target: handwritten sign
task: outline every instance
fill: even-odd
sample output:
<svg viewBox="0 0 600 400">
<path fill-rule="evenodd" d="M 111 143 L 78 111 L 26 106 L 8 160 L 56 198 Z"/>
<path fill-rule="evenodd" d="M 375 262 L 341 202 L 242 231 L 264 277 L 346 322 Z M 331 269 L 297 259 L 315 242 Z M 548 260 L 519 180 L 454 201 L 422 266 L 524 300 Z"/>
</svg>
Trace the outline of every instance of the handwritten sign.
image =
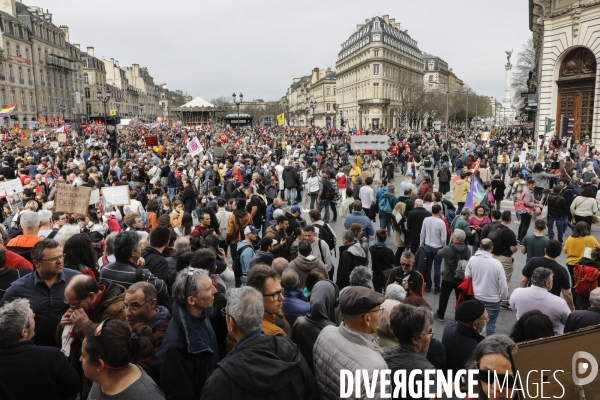
<svg viewBox="0 0 600 400">
<path fill-rule="evenodd" d="M 5 181 L 1 183 L 0 184 L 0 198 L 5 197 L 10 194 L 19 193 L 23 191 L 22 183 L 21 183 L 20 179 L 12 179 L 14 180 Z"/>
<path fill-rule="evenodd" d="M 63 212 L 71 214 L 75 214 L 83 216 L 87 215 L 90 196 L 93 188 L 80 186 L 73 186 L 69 184 L 57 183 L 56 186 L 56 192 L 54 202 L 54 212 Z"/>
<path fill-rule="evenodd" d="M 33 141 L 29 139 L 21 139 L 20 146 L 25 147 L 32 147 L 33 145 Z"/>
<path fill-rule="evenodd" d="M 129 186 L 127 185 L 119 186 L 107 187 L 101 188 L 101 194 L 105 202 L 114 206 L 129 205 L 130 201 Z"/>
<path fill-rule="evenodd" d="M 57 141 L 51 141 L 49 142 L 51 146 L 55 149 L 58 149 L 59 147 L 59 142 Z"/>
<path fill-rule="evenodd" d="M 57 141 L 61 143 L 66 143 L 67 141 L 67 135 L 64 133 L 60 133 L 59 132 Z"/>
<path fill-rule="evenodd" d="M 129 130 L 125 129 L 121 131 L 120 130 L 119 134 L 125 136 L 129 135 Z"/>
</svg>

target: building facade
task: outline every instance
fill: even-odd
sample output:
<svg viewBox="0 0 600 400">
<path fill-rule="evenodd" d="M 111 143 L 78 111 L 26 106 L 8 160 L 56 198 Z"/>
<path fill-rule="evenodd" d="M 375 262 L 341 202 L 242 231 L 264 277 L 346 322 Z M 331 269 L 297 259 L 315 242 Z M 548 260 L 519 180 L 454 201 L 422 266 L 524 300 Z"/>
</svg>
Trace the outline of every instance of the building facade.
<svg viewBox="0 0 600 400">
<path fill-rule="evenodd" d="M 530 29 L 533 33 L 533 40 L 538 70 L 534 71 L 539 96 L 536 129 L 538 135 L 544 137 L 547 118 L 555 120 L 555 128 L 546 136 L 551 137 L 560 133 L 564 136 L 572 136 L 574 140 L 584 140 L 588 137 L 596 146 L 600 145 L 599 125 L 600 95 L 596 90 L 600 85 L 600 76 L 597 66 L 597 61 L 600 57 L 600 48 L 596 45 L 600 40 L 600 31 L 596 28 L 600 20 L 600 2 L 593 1 L 563 0 L 559 1 L 543 0 L 529 0 Z"/>
<path fill-rule="evenodd" d="M 374 129 L 400 125 L 399 121 L 407 119 L 406 110 L 410 102 L 410 98 L 412 90 L 422 90 L 424 70 L 422 54 L 416 41 L 409 36 L 407 31 L 401 31 L 401 25 L 387 15 L 366 20 L 364 24 L 359 24 L 355 32 L 343 44 L 336 63 L 337 104 L 339 117 L 349 121 L 347 127 Z"/>
<path fill-rule="evenodd" d="M 423 77 L 426 90 L 431 91 L 441 91 L 446 92 L 449 88 L 450 73 L 447 62 L 436 56 L 428 54 L 423 54 L 424 68 L 424 75 Z"/>
<path fill-rule="evenodd" d="M 287 123 L 292 126 L 303 127 L 308 126 L 310 119 L 309 107 L 311 75 L 307 75 L 299 78 L 294 78 L 292 85 L 288 89 L 286 96 L 287 100 L 288 110 Z"/>
<path fill-rule="evenodd" d="M 154 78 L 149 74 L 148 69 L 144 67 L 140 67 L 139 64 L 134 64 L 130 67 L 125 68 L 127 78 L 132 88 L 138 89 L 137 98 L 138 107 L 141 111 L 139 115 L 145 120 L 154 120 L 159 115 L 157 112 L 159 98 L 157 96 L 155 90 Z M 162 109 L 159 114 L 162 116 Z"/>
</svg>

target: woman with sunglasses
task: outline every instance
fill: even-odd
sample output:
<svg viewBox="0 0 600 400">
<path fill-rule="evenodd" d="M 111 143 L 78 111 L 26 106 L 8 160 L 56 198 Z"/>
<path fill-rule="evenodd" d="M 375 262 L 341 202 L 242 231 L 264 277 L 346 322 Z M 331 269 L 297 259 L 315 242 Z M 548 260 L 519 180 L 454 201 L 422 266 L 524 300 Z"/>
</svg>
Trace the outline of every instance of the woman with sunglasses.
<svg viewBox="0 0 600 400">
<path fill-rule="evenodd" d="M 119 399 L 142 398 L 146 400 L 165 400 L 164 394 L 155 382 L 138 365 L 131 363 L 135 359 L 141 359 L 154 355 L 154 337 L 150 328 L 146 325 L 136 324 L 131 331 L 127 324 L 119 320 L 107 319 L 88 330 L 82 345 L 82 353 L 80 359 L 85 376 L 94 382 L 88 398 L 99 400 L 109 398 L 115 400 Z"/>
</svg>

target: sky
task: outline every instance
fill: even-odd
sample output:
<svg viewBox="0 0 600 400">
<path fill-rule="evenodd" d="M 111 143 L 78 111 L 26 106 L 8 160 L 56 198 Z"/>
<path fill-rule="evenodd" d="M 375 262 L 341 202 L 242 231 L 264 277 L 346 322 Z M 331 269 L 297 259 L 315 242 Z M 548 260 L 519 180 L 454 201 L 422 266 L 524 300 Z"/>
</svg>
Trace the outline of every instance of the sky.
<svg viewBox="0 0 600 400">
<path fill-rule="evenodd" d="M 75 0 L 22 0 L 25 4 L 49 9 L 55 25 L 69 25 L 70 43 L 81 45 L 82 51 L 89 46 L 95 47 L 95 57 L 118 60 L 123 67 L 135 63 L 148 68 L 156 84 L 166 83 L 171 91 L 178 89 L 209 101 L 221 96 L 243 93 L 246 101 L 253 99 L 278 100 L 283 96 L 295 77 L 308 76 L 314 67 L 334 69 L 341 44 L 356 31 L 356 26 L 376 15 L 390 15 L 417 42 L 421 51 L 441 57 L 461 79 L 480 95 L 494 96 L 500 102 L 504 96 L 506 51 L 513 49 L 513 65 L 522 46 L 531 35 L 528 26 L 528 2 L 523 0 L 492 1 L 488 0 L 394 0 L 376 4 L 369 1 L 343 0 L 305 0 L 301 1 L 249 0 L 173 0 L 169 1 L 145 0 L 103 0 L 99 2 Z"/>
</svg>

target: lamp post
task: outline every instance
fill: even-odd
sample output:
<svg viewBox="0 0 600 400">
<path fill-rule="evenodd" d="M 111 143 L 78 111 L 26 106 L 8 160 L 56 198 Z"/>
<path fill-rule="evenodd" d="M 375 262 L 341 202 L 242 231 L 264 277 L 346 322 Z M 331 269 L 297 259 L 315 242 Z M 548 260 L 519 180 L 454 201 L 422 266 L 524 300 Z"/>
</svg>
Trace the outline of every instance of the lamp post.
<svg viewBox="0 0 600 400">
<path fill-rule="evenodd" d="M 115 123 L 116 125 L 116 120 L 119 115 L 120 117 L 120 107 L 121 103 L 120 99 L 117 99 L 115 103 L 117 108 L 117 116 L 115 118 Z"/>
<path fill-rule="evenodd" d="M 102 90 L 98 89 L 97 93 L 97 97 L 99 101 L 103 103 L 104 109 L 104 124 L 106 128 L 107 119 L 106 116 L 106 105 L 107 103 L 110 99 L 111 94 L 109 89 L 107 87 L 106 89 L 104 98 L 102 95 Z"/>
<path fill-rule="evenodd" d="M 141 104 L 139 106 L 140 113 L 139 111 L 139 118 L 143 120 L 143 110 L 144 106 L 145 105 Z"/>
<path fill-rule="evenodd" d="M 239 129 L 240 121 L 240 105 L 243 101 L 243 95 L 241 92 L 239 96 L 239 101 L 240 102 L 236 101 L 236 95 L 235 91 L 232 95 L 233 101 L 235 105 L 236 103 L 237 109 L 237 116 L 238 114 L 237 121 L 237 126 Z"/>
<path fill-rule="evenodd" d="M 363 128 L 362 127 L 362 115 L 363 109 L 361 108 L 358 109 L 359 115 L 359 129 Z"/>
<path fill-rule="evenodd" d="M 312 110 L 312 125 L 314 131 L 315 117 L 315 109 L 317 106 L 317 102 L 313 100 L 311 102 L 310 100 L 309 106 Z"/>
</svg>

